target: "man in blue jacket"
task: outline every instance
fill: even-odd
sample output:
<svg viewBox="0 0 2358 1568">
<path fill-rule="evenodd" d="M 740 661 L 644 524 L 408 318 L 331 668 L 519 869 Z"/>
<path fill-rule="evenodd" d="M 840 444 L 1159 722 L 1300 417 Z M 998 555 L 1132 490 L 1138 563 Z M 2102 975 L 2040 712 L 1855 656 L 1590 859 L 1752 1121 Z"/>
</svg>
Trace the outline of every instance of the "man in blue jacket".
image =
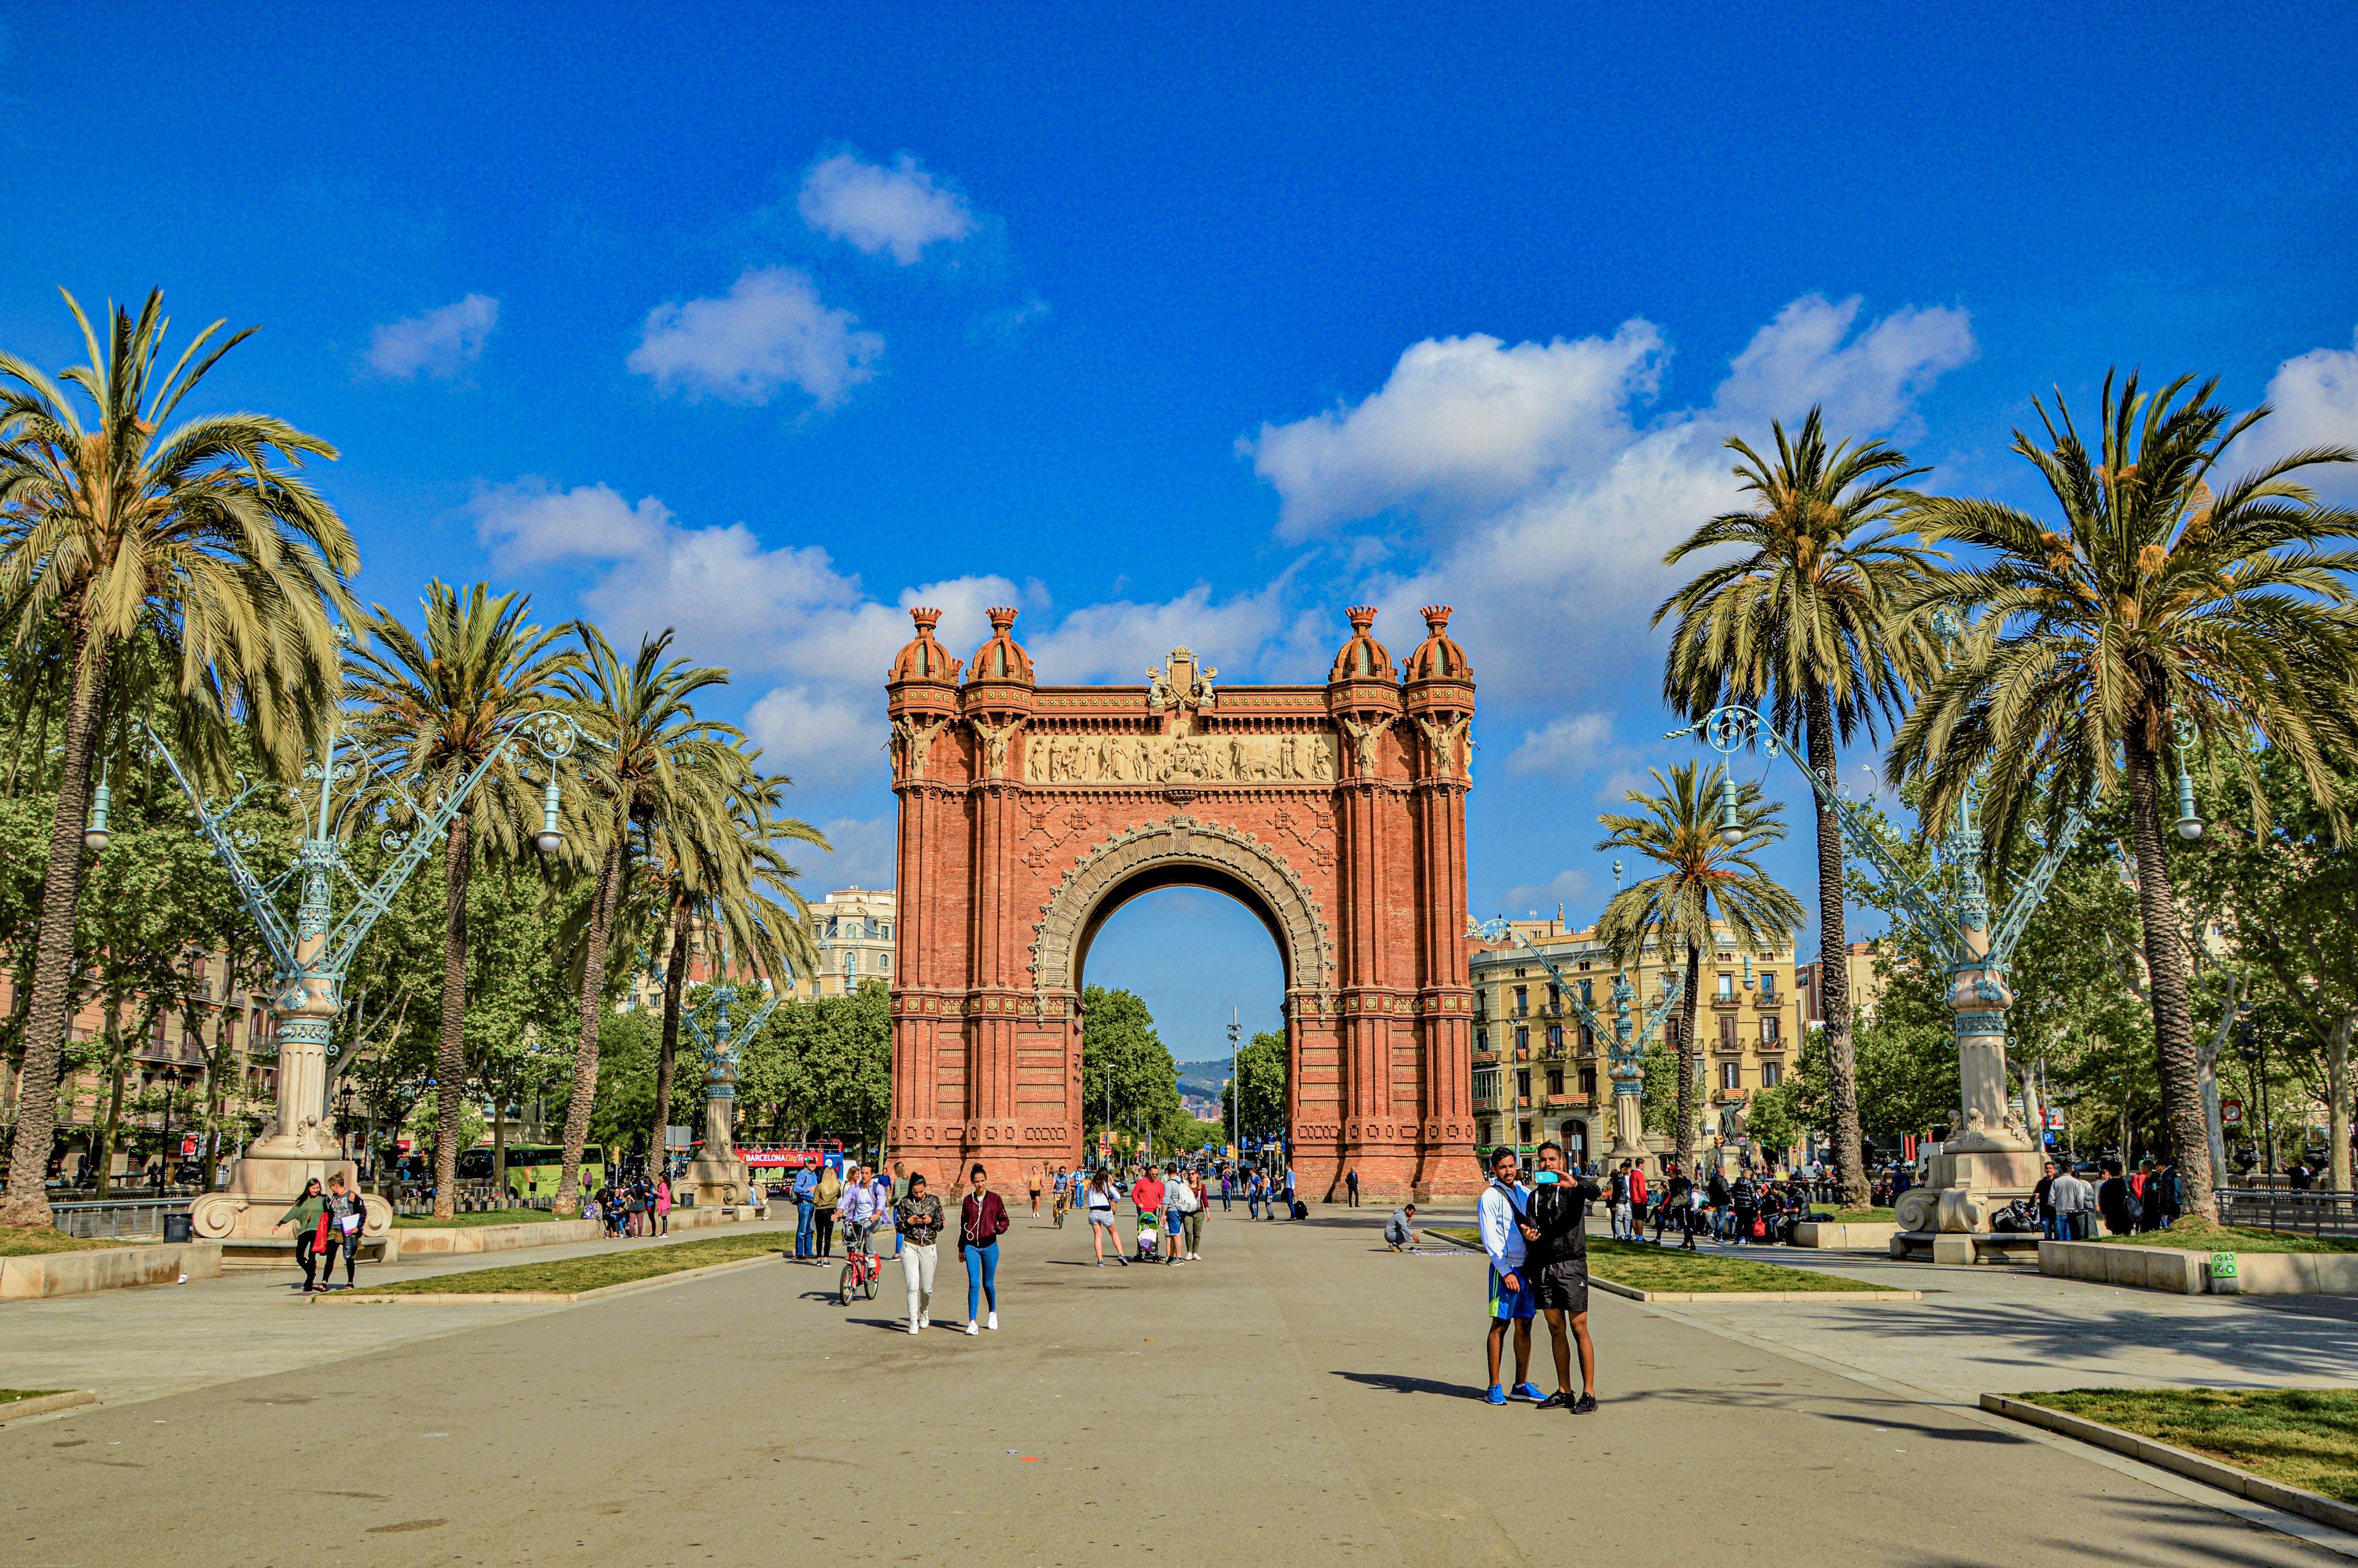
<svg viewBox="0 0 2358 1568">
<path fill-rule="evenodd" d="M 807 1260 L 815 1257 L 815 1209 L 817 1175 L 815 1166 L 805 1166 L 797 1172 L 792 1189 L 797 1217 L 796 1260 Z"/>
<path fill-rule="evenodd" d="M 1506 1405 L 1510 1395 L 1500 1377 L 1503 1346 L 1510 1325 L 1515 1336 L 1515 1394 L 1537 1401 L 1543 1396 L 1528 1379 L 1532 1321 L 1536 1313 L 1536 1298 L 1523 1269 L 1528 1238 L 1533 1234 L 1525 1217 L 1529 1197 L 1519 1184 L 1519 1160 L 1512 1148 L 1501 1148 L 1492 1157 L 1493 1180 L 1477 1200 L 1477 1227 L 1488 1260 L 1488 1293 L 1490 1323 L 1487 1343 L 1489 1385 L 1486 1398 L 1493 1405 Z"/>
</svg>

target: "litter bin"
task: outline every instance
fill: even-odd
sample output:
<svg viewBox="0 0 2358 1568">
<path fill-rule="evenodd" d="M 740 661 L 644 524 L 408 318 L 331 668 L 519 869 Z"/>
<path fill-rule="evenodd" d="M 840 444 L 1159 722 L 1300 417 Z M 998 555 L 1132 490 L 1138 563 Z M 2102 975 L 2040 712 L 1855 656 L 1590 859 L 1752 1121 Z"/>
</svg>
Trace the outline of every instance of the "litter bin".
<svg viewBox="0 0 2358 1568">
<path fill-rule="evenodd" d="M 192 1217 L 187 1213 L 167 1214 L 163 1218 L 163 1238 L 166 1243 L 188 1243 L 192 1241 Z"/>
</svg>

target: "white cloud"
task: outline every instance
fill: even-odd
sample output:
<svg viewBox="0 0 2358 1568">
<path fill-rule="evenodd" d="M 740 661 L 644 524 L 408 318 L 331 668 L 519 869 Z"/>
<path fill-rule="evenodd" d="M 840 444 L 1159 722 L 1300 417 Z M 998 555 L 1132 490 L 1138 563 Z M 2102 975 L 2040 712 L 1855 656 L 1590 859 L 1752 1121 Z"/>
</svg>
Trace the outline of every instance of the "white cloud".
<svg viewBox="0 0 2358 1568">
<path fill-rule="evenodd" d="M 820 828 L 833 848 L 831 856 L 806 851 L 802 886 L 806 897 L 817 890 L 830 891 L 849 886 L 879 889 L 893 887 L 897 855 L 897 819 L 892 816 L 871 818 L 842 817 L 823 822 Z"/>
<path fill-rule="evenodd" d="M 1611 712 L 1592 711 L 1554 719 L 1541 730 L 1526 731 L 1521 741 L 1505 763 L 1509 773 L 1541 773 L 1562 779 L 1616 765 L 1628 755 L 1616 737 Z"/>
<path fill-rule="evenodd" d="M 847 152 L 814 163 L 806 175 L 796 204 L 802 218 L 815 231 L 849 243 L 871 256 L 888 251 L 903 267 L 915 264 L 928 244 L 962 240 L 976 230 L 979 222 L 964 197 L 938 184 L 934 176 L 922 169 L 914 156 L 903 151 L 892 167 L 868 163 Z"/>
<path fill-rule="evenodd" d="M 1400 510 L 1417 526 L 1371 546 L 1372 559 L 1422 556 L 1422 565 L 1379 573 L 1362 586 L 1396 628 L 1424 602 L 1453 602 L 1461 611 L 1453 627 L 1492 699 L 1555 701 L 1571 679 L 1621 679 L 1660 656 L 1650 618 L 1675 583 L 1660 557 L 1708 516 L 1739 503 L 1723 439 L 1739 430 L 1758 442 L 1768 412 L 1794 420 L 1812 399 L 1824 402 L 1840 435 L 1887 434 L 1913 421 L 1915 403 L 1943 372 L 1973 357 L 1970 326 L 1962 311 L 1902 309 L 1859 330 L 1858 300 L 1795 299 L 1755 335 L 1708 403 L 1639 421 L 1636 411 L 1657 389 L 1666 354 L 1663 333 L 1643 319 L 1628 322 L 1611 337 L 1511 346 L 1484 336 L 1425 341 L 1404 351 L 1383 388 L 1357 405 L 1263 430 L 1243 446 L 1282 499 L 1282 535 Z"/>
<path fill-rule="evenodd" d="M 1209 587 L 1199 584 L 1172 600 L 1145 603 L 1117 601 L 1084 607 L 1069 612 L 1053 629 L 1025 642 L 1042 680 L 1055 684 L 1097 682 L 1144 684 L 1149 667 L 1160 665 L 1174 647 L 1186 645 L 1232 680 L 1260 667 L 1268 644 L 1285 630 L 1282 580 L 1260 590 L 1214 603 Z"/>
<path fill-rule="evenodd" d="M 495 563 L 507 570 L 571 557 L 608 559 L 638 555 L 653 547 L 671 524 L 671 514 L 659 500 L 649 496 L 633 504 L 604 483 L 559 492 L 537 476 L 525 476 L 513 483 L 481 490 L 471 503 L 481 542 L 492 550 Z"/>
<path fill-rule="evenodd" d="M 1757 333 L 1736 360 L 1714 398 L 1714 409 L 1725 422 L 1742 424 L 1782 420 L 1789 429 L 1796 427 L 1812 405 L 1823 405 L 1828 428 L 1839 438 L 1868 430 L 1910 439 L 1922 429 L 1913 405 L 1942 373 L 1972 362 L 1978 351 L 1966 311 L 1946 308 L 1900 308 L 1845 344 L 1863 304 L 1859 296 L 1834 304 L 1815 293 L 1790 302 Z"/>
<path fill-rule="evenodd" d="M 374 328 L 364 358 L 372 370 L 392 379 L 409 380 L 422 375 L 443 380 L 454 379 L 477 362 L 498 320 L 500 303 L 496 298 L 471 293 L 454 303 Z"/>
<path fill-rule="evenodd" d="M 765 405 L 786 385 L 798 387 L 824 408 L 839 404 L 853 386 L 871 378 L 885 343 L 881 334 L 856 329 L 857 317 L 850 311 L 825 307 L 808 275 L 790 268 L 748 269 L 723 297 L 659 304 L 645 319 L 641 344 L 625 362 L 631 370 L 652 377 L 659 389 L 742 404 Z"/>
<path fill-rule="evenodd" d="M 1282 498 L 1280 535 L 1298 538 L 1328 524 L 1401 507 L 1437 516 L 1489 512 L 1552 478 L 1606 460 L 1633 437 L 1627 406 L 1655 391 L 1663 357 L 1662 337 L 1652 324 L 1633 319 L 1609 337 L 1509 345 L 1487 335 L 1424 341 L 1404 351 L 1383 387 L 1362 401 L 1285 425 L 1267 425 L 1238 446 Z"/>
<path fill-rule="evenodd" d="M 883 750 L 887 730 L 880 686 L 863 696 L 843 688 L 789 684 L 774 687 L 757 701 L 747 714 L 743 729 L 764 752 L 763 765 L 771 772 L 784 771 L 805 787 L 837 787 L 889 782 L 890 765 Z"/>
<path fill-rule="evenodd" d="M 2315 349 L 2282 362 L 2266 387 L 2266 400 L 2276 411 L 2237 447 L 2236 457 L 2244 464 L 2316 446 L 2358 447 L 2358 334 L 2351 350 Z M 2358 493 L 2358 465 L 2327 465 L 2308 470 L 2304 476 L 2310 484 L 2342 496 Z"/>
<path fill-rule="evenodd" d="M 1509 888 L 1503 896 L 1501 913 L 1511 918 L 1553 918 L 1559 904 L 1576 910 L 1586 900 L 1591 883 L 1585 873 L 1578 870 L 1566 870 L 1543 881 L 1527 882 Z M 1582 916 L 1573 913 L 1568 918 L 1576 923 Z"/>
</svg>

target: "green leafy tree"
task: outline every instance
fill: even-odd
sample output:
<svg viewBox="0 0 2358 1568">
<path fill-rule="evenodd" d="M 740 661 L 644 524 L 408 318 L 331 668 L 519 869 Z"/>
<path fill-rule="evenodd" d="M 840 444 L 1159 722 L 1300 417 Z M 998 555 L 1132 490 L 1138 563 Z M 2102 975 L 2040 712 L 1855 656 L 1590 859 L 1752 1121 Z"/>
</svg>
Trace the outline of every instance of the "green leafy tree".
<svg viewBox="0 0 2358 1568">
<path fill-rule="evenodd" d="M 439 1019 L 438 1078 L 449 1085 L 467 1079 L 468 888 L 480 860 L 515 858 L 538 827 L 539 801 L 524 777 L 516 747 L 505 742 L 520 720 L 549 705 L 554 681 L 578 662 L 578 654 L 561 644 L 565 628 L 545 629 L 528 622 L 529 599 L 519 594 L 494 596 L 480 582 L 463 595 L 437 579 L 426 588 L 422 636 L 378 604 L 362 622 L 370 641 L 348 656 L 346 697 L 360 708 L 358 740 L 395 791 L 394 801 L 429 812 L 439 808 L 487 763 L 492 763 L 450 819 L 442 846 L 445 923 Z M 443 1122 L 436 1136 L 435 1217 L 448 1220 L 455 1212 L 460 1096 L 441 1097 Z"/>
<path fill-rule="evenodd" d="M 150 636 L 175 670 L 179 713 L 225 725 L 233 714 L 246 720 L 266 755 L 284 764 L 297 743 L 319 739 L 332 703 L 338 659 L 332 616 L 352 609 L 346 583 L 359 557 L 341 518 L 298 477 L 304 460 L 335 456 L 329 444 L 272 416 L 238 413 L 171 420 L 183 399 L 252 328 L 206 350 L 222 323 L 204 330 L 160 376 L 167 322 L 155 292 L 135 318 L 125 308 L 110 310 L 105 341 L 69 295 L 90 359 L 53 380 L 19 356 L 0 353 L 0 633 L 22 643 L 53 627 L 63 642 L 66 694 L 25 1039 L 24 1084 L 0 1223 L 45 1225 L 50 1217 L 42 1178 L 54 1131 L 55 1093 L 72 1009 L 74 941 L 92 768 L 112 659 L 137 636 Z"/>
<path fill-rule="evenodd" d="M 2213 489 L 2210 481 L 2232 443 L 2266 416 L 2266 406 L 2239 416 L 2213 399 L 2215 383 L 2181 378 L 2148 397 L 2134 375 L 2104 379 L 2096 450 L 2089 450 L 2059 395 L 2053 416 L 2039 404 L 2041 433 L 2016 432 L 2012 449 L 2032 464 L 2052 495 L 2052 522 L 1996 500 L 1926 497 L 1917 516 L 1925 538 L 1963 546 L 1980 564 L 1943 575 L 1930 595 L 1964 604 L 1976 616 L 1951 668 L 1931 687 L 1894 739 L 1890 769 L 1901 780 L 1922 779 L 1929 825 L 1942 829 L 1978 776 L 1990 841 L 2009 843 L 2022 816 L 2042 807 L 2050 829 L 2093 788 L 2125 790 L 2162 1107 L 2190 1213 L 2208 1212 L 2213 1187 L 2187 972 L 2166 850 L 2169 749 L 2180 723 L 2225 745 L 2215 751 L 2259 798 L 2253 738 L 2282 750 L 2337 819 L 2331 760 L 2358 755 L 2358 706 L 2351 698 L 2358 626 L 2343 575 L 2357 566 L 2358 514 L 2316 502 L 2302 470 L 2358 459 L 2346 448 L 2299 449 Z"/>
<path fill-rule="evenodd" d="M 1285 1136 L 1289 1124 L 1287 1088 L 1287 1043 L 1283 1032 L 1260 1031 L 1237 1051 L 1235 1076 L 1223 1087 L 1223 1127 L 1235 1123 L 1243 1140 L 1263 1140 Z"/>
<path fill-rule="evenodd" d="M 1703 952 L 1717 950 L 1721 923 L 1737 947 L 1782 946 L 1804 914 L 1799 901 L 1758 865 L 1757 851 L 1786 835 L 1780 804 L 1766 802 L 1757 784 L 1735 785 L 1733 842 L 1723 837 L 1725 767 L 1691 762 L 1651 772 L 1658 794 L 1631 789 L 1624 797 L 1643 814 L 1600 814 L 1599 820 L 1608 832 L 1597 848 L 1633 851 L 1662 868 L 1659 873 L 1618 892 L 1601 915 L 1596 933 L 1618 965 L 1635 967 L 1645 946 L 1685 954 L 1684 980 L 1676 1043 L 1677 1154 L 1682 1165 L 1692 1165 L 1696 1141 L 1694 1101 L 1699 1057 L 1696 1032 Z"/>
<path fill-rule="evenodd" d="M 1105 1126 L 1109 1104 L 1111 1119 L 1108 1130 L 1117 1135 L 1141 1128 L 1161 1134 L 1182 1111 L 1178 1096 L 1176 1062 L 1161 1041 L 1145 1001 L 1128 989 L 1087 986 L 1083 1000 L 1083 1116 Z"/>
<path fill-rule="evenodd" d="M 1665 701 L 1693 719 L 1728 703 L 1762 704 L 1779 737 L 1830 784 L 1836 777 L 1837 747 L 1863 732 L 1871 738 L 1903 708 L 1915 676 L 1931 665 L 1919 603 L 1930 557 L 1894 526 L 1909 502 L 1908 481 L 1926 472 L 1881 442 L 1828 444 L 1819 407 L 1812 407 L 1794 437 L 1777 422 L 1773 461 L 1735 438 L 1725 444 L 1742 459 L 1734 470 L 1749 504 L 1709 520 L 1665 557 L 1672 565 L 1701 552 L 1714 562 L 1657 610 L 1655 622 L 1677 615 L 1663 675 Z M 1823 1031 L 1833 1075 L 1833 1149 L 1836 1181 L 1850 1207 L 1866 1204 L 1846 969 L 1844 848 L 1839 819 L 1829 804 L 1816 803 L 1817 868 Z"/>
<path fill-rule="evenodd" d="M 759 1107 L 778 1136 L 836 1137 L 851 1145 L 880 1142 L 890 1113 L 892 1035 L 890 989 L 881 979 L 868 979 L 848 994 L 784 1002 L 741 1057 L 739 1090 L 741 1104 Z"/>
</svg>

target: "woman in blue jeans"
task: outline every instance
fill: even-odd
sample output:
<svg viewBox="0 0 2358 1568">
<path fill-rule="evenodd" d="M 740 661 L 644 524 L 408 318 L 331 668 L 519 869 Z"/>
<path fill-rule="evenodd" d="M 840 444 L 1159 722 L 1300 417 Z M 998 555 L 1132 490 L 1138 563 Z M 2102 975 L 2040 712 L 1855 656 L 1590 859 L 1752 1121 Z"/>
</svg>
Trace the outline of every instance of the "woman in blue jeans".
<svg viewBox="0 0 2358 1568">
<path fill-rule="evenodd" d="M 999 1258 L 998 1238 L 1010 1227 L 1006 1210 L 1000 1197 L 986 1187 L 986 1167 L 978 1162 L 971 1167 L 969 1191 L 962 1204 L 960 1248 L 968 1280 L 968 1320 L 965 1333 L 970 1336 L 978 1334 L 978 1311 L 986 1298 L 989 1303 L 988 1328 L 998 1329 L 994 1277 Z"/>
</svg>

